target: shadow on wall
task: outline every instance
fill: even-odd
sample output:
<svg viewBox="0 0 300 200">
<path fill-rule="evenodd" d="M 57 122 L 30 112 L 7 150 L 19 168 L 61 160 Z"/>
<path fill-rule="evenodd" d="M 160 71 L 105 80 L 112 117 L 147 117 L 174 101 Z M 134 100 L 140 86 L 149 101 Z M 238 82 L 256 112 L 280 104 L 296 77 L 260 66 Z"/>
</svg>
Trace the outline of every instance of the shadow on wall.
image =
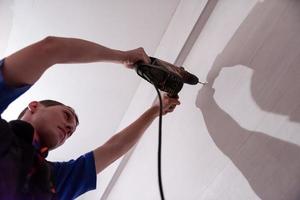
<svg viewBox="0 0 300 200">
<path fill-rule="evenodd" d="M 256 132 L 242 128 L 234 119 L 218 106 L 213 97 L 215 90 L 211 87 L 223 68 L 241 65 L 250 67 L 253 71 L 251 83 L 251 94 L 258 106 L 265 111 L 288 116 L 290 121 L 300 123 L 300 17 L 300 0 L 267 0 L 257 4 L 235 34 L 223 51 L 217 58 L 207 77 L 209 84 L 200 90 L 195 104 L 202 112 L 208 130 L 212 138 L 220 150 L 228 156 L 245 177 L 256 194 L 263 200 L 300 200 L 300 147 L 295 145 L 260 132 Z"/>
<path fill-rule="evenodd" d="M 1 0 L 0 3 L 0 25 L 1 29 L 0 36 L 0 58 L 3 57 L 7 47 L 10 33 L 12 28 L 13 18 L 13 13 L 12 6 L 14 5 L 14 1 L 12 0 Z"/>
</svg>

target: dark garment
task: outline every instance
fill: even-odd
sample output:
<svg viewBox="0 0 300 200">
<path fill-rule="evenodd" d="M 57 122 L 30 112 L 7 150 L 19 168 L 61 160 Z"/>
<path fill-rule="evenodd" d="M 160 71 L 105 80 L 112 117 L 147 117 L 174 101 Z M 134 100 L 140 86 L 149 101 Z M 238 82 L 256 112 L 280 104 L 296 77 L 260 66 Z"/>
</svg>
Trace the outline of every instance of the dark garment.
<svg viewBox="0 0 300 200">
<path fill-rule="evenodd" d="M 12 121 L 8 123 L 4 120 L 0 118 L 0 200 L 32 200 L 30 199 L 39 200 L 58 199 L 67 200 L 73 199 L 88 191 L 96 188 L 96 172 L 93 152 L 86 153 L 75 160 L 71 160 L 67 162 L 50 162 L 45 159 L 47 153 L 42 153 L 32 145 L 33 133 L 33 128 L 30 124 L 20 120 Z"/>
<path fill-rule="evenodd" d="M 52 188 L 50 176 L 50 164 L 40 155 L 39 151 L 32 146 L 33 134 L 34 129 L 30 124 L 23 121 L 17 120 L 7 123 L 5 120 L 1 119 L 0 124 L 0 176 L 0 199 L 11 200 L 25 200 L 30 199 L 47 200 L 54 199 L 55 195 L 54 191 L 51 191 Z"/>
<path fill-rule="evenodd" d="M 50 162 L 43 159 L 47 156 L 43 151 L 43 154 L 37 145 L 32 146 L 33 128 L 30 124 L 18 120 L 8 123 L 0 117 L 0 200 L 26 200 L 28 199 L 43 200 L 51 199 L 53 197 L 52 193 L 55 189 L 55 198 L 65 200 L 75 199 L 82 194 L 88 191 L 96 188 L 96 173 L 94 156 L 92 150 L 76 159 L 65 162 Z M 28 90 L 31 86 L 27 85 L 19 88 L 11 87 L 6 84 L 2 75 L 2 71 L 4 64 L 4 60 L 0 60 L 0 116 L 8 105 L 21 95 Z"/>
</svg>

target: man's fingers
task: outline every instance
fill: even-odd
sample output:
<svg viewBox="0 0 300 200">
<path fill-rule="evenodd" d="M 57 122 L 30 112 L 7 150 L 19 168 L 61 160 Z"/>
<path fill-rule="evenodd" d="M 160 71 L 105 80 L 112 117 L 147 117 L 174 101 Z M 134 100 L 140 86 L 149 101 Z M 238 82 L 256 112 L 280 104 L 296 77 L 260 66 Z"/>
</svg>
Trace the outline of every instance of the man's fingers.
<svg viewBox="0 0 300 200">
<path fill-rule="evenodd" d="M 166 98 L 166 106 L 165 104 L 167 111 L 168 112 L 172 112 L 178 104 L 179 106 L 180 104 L 179 97 L 175 98 L 167 97 L 169 96 L 165 95 L 164 98 Z"/>
<path fill-rule="evenodd" d="M 173 109 L 178 105 L 180 105 L 180 103 L 181 102 L 177 101 L 173 103 L 172 102 L 169 106 L 169 109 Z"/>
<path fill-rule="evenodd" d="M 151 61 L 149 57 L 146 53 L 144 49 L 145 48 L 140 47 L 134 50 L 136 50 L 136 56 L 134 62 L 142 61 L 144 63 L 150 63 L 150 61 Z"/>
<path fill-rule="evenodd" d="M 141 47 L 138 49 L 141 51 L 143 59 L 143 62 L 147 64 L 151 62 L 151 60 L 147 54 L 146 54 L 145 50 Z"/>
<path fill-rule="evenodd" d="M 125 66 L 132 69 L 137 62 L 150 63 L 151 61 L 151 60 L 142 47 L 140 47 L 135 49 L 127 51 L 126 52 L 125 57 L 123 63 Z"/>
<path fill-rule="evenodd" d="M 170 98 L 169 101 L 170 104 L 179 105 L 180 105 L 180 101 L 178 99 Z"/>
<path fill-rule="evenodd" d="M 169 110 L 172 111 L 175 109 L 176 105 L 171 105 L 170 107 L 169 105 Z"/>
</svg>

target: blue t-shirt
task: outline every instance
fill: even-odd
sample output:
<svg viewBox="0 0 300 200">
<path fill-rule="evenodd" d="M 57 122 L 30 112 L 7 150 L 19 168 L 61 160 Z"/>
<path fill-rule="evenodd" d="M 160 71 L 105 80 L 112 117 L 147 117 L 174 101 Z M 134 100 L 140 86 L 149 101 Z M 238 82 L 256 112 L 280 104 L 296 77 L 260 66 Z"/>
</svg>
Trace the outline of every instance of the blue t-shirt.
<svg viewBox="0 0 300 200">
<path fill-rule="evenodd" d="M 54 183 L 57 194 L 58 199 L 67 200 L 73 199 L 86 192 L 92 190 L 96 188 L 96 174 L 95 163 L 93 153 L 92 151 L 81 156 L 75 160 L 71 160 L 67 162 L 49 162 L 52 167 L 52 171 L 54 178 L 55 182 Z M 4 81 L 2 74 L 2 70 L 4 62 L 4 60 L 0 60 L 0 116 L 12 101 L 13 101 L 29 89 L 32 86 L 28 85 L 22 87 L 16 88 L 8 86 Z"/>
</svg>

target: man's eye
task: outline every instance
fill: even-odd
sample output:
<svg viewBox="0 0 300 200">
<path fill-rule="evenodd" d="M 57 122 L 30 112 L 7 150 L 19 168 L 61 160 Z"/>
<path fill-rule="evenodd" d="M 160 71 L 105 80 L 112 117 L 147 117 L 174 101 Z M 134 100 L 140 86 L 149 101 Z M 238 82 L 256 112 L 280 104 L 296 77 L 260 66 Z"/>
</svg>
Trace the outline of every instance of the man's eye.
<svg viewBox="0 0 300 200">
<path fill-rule="evenodd" d="M 67 111 L 63 112 L 65 113 L 65 116 L 67 120 L 69 120 L 71 116 L 70 115 Z"/>
</svg>

